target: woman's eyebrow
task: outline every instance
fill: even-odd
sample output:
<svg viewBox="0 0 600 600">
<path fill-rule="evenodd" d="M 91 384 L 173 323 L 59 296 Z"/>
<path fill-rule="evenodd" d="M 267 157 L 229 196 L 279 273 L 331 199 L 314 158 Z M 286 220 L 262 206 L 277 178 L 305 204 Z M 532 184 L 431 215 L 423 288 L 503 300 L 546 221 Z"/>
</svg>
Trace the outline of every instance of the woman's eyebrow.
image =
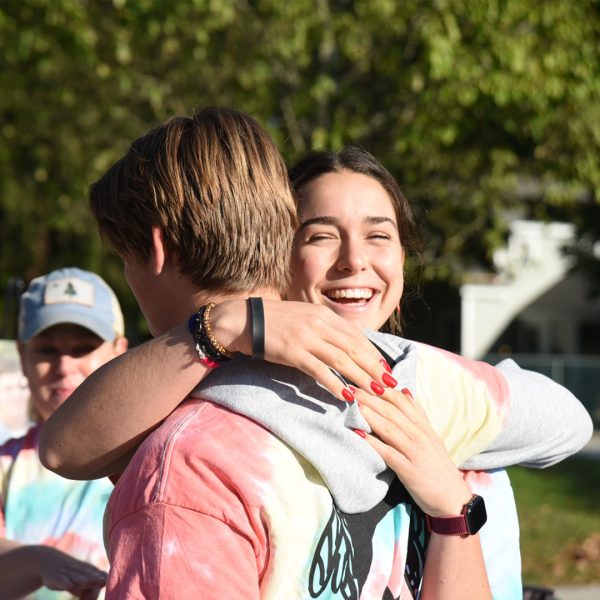
<svg viewBox="0 0 600 600">
<path fill-rule="evenodd" d="M 302 222 L 297 231 L 303 230 L 302 229 L 314 224 L 334 225 L 338 225 L 338 221 L 335 217 L 329 216 L 321 216 L 313 218 L 305 220 L 307 221 Z"/>
<path fill-rule="evenodd" d="M 330 225 L 336 226 L 339 225 L 339 221 L 336 217 L 328 216 L 318 216 L 320 217 L 315 217 L 302 222 L 297 231 L 299 231 L 313 224 Z M 389 223 L 396 227 L 398 226 L 395 221 L 389 217 L 379 216 L 370 216 L 363 219 L 364 222 L 375 225 L 385 223 Z"/>
<path fill-rule="evenodd" d="M 374 224 L 389 223 L 395 226 L 396 226 L 396 222 L 392 219 L 388 217 L 378 216 L 370 216 L 372 217 L 367 217 L 363 220 L 370 224 Z"/>
</svg>

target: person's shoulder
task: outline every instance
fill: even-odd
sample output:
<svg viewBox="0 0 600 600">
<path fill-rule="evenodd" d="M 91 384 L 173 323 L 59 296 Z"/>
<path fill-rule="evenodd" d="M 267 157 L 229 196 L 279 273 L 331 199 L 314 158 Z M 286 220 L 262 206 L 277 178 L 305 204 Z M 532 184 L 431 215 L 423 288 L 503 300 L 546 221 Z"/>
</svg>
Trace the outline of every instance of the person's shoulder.
<svg viewBox="0 0 600 600">
<path fill-rule="evenodd" d="M 219 439 L 223 445 L 229 445 L 231 441 L 241 435 L 246 436 L 270 434 L 261 426 L 252 420 L 217 404 L 199 397 L 189 398 L 178 406 L 175 410 L 148 438 L 145 443 L 152 448 L 156 447 L 160 448 L 167 444 L 177 448 L 179 452 L 188 451 L 197 454 L 206 450 L 208 441 Z"/>
<path fill-rule="evenodd" d="M 111 501 L 116 513 L 127 514 L 143 506 L 163 502 L 173 506 L 182 506 L 203 512 L 209 512 L 218 505 L 233 502 L 233 498 L 243 499 L 244 503 L 259 504 L 265 486 L 273 479 L 273 463 L 290 465 L 298 459 L 280 439 L 252 420 L 213 403 L 194 398 L 181 404 L 161 426 L 151 434 L 140 447 L 119 479 Z"/>
<path fill-rule="evenodd" d="M 155 430 L 146 439 L 138 449 L 125 473 L 132 471 L 142 475 L 147 474 L 147 480 L 152 479 L 157 472 L 165 474 L 172 478 L 177 474 L 188 476 L 209 469 L 236 472 L 243 468 L 253 470 L 258 464 L 258 456 L 275 447 L 287 448 L 280 439 L 253 420 L 212 402 L 197 398 L 190 398 L 184 402 Z M 123 475 L 118 481 L 122 483 Z"/>
</svg>

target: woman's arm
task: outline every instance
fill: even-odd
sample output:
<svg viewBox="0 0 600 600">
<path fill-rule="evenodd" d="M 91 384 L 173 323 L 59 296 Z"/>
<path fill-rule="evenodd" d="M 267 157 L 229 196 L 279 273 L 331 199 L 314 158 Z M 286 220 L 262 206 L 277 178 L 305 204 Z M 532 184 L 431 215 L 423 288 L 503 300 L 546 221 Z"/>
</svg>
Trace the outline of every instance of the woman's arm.
<svg viewBox="0 0 600 600">
<path fill-rule="evenodd" d="M 419 596 L 420 600 L 463 600 L 467 598 L 475 598 L 479 600 L 493 599 L 486 573 L 478 534 L 471 536 L 454 536 L 440 535 L 433 533 L 430 539 L 428 553 L 425 565 L 422 588 Z"/>
<path fill-rule="evenodd" d="M 506 359 L 496 367 L 506 380 L 510 394 L 510 409 L 504 427 L 496 439 L 480 454 L 466 461 L 460 468 L 482 470 L 521 464 L 529 467 L 544 468 L 557 463 L 580 450 L 589 440 L 593 432 L 593 423 L 590 415 L 582 404 L 568 389 L 539 373 L 522 369 L 512 359 Z"/>
<path fill-rule="evenodd" d="M 40 439 L 40 457 L 45 466 L 66 477 L 77 479 L 96 478 L 121 472 L 127 460 L 124 456 L 131 452 L 194 388 L 211 370 L 198 360 L 194 343 L 185 323 L 164 335 L 143 344 L 112 360 L 93 373 L 46 422 Z M 333 369 L 368 390 L 373 379 L 381 384 L 386 372 L 380 362 L 381 356 L 360 330 L 325 307 L 298 302 L 265 301 L 265 359 L 300 369 L 320 383 L 338 398 L 343 399 L 347 389 Z M 231 300 L 215 306 L 211 315 L 211 327 L 216 339 L 227 348 L 248 355 L 252 353 L 251 325 L 246 300 Z"/>
<path fill-rule="evenodd" d="M 413 400 L 409 391 L 398 392 L 391 390 L 382 397 L 360 395 L 361 411 L 376 436 L 359 432 L 395 472 L 420 508 L 428 515 L 438 517 L 458 515 L 472 495 L 461 474 L 448 455 L 441 440 L 433 430 L 424 412 Z M 465 598 L 475 598 L 483 600 L 492 598 L 478 534 L 469 536 L 440 535 L 432 532 L 427 555 L 420 598 L 424 600 L 461 600 Z"/>
<path fill-rule="evenodd" d="M 435 347 L 379 334 L 374 340 L 394 356 L 402 349 L 401 358 L 392 371 L 396 379 L 413 390 L 416 399 L 424 409 L 433 428 L 442 438 L 450 455 L 461 468 L 479 470 L 503 468 L 513 464 L 540 467 L 550 466 L 576 452 L 589 440 L 593 430 L 592 420 L 582 403 L 566 388 L 540 373 L 522 369 L 513 360 L 505 360 L 496 366 L 463 357 Z"/>
</svg>

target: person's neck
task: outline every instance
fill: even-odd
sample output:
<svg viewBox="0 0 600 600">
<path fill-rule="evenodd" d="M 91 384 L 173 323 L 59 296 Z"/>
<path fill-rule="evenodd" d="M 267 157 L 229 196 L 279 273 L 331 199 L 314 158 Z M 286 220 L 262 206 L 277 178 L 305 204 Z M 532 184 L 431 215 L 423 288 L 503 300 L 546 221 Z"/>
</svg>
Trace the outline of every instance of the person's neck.
<svg viewBox="0 0 600 600">
<path fill-rule="evenodd" d="M 281 294 L 276 290 L 268 288 L 262 288 L 253 290 L 236 293 L 222 293 L 206 291 L 200 291 L 193 295 L 192 301 L 193 305 L 192 311 L 211 302 L 218 304 L 227 300 L 246 299 L 252 297 L 260 297 L 264 299 L 281 300 Z"/>
</svg>

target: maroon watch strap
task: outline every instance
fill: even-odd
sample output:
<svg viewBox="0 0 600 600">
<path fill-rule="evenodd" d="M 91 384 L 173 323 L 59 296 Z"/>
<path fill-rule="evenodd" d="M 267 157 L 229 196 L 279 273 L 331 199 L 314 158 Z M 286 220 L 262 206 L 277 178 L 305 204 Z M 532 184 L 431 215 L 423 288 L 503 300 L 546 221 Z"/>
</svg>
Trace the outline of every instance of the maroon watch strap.
<svg viewBox="0 0 600 600">
<path fill-rule="evenodd" d="M 464 513 L 463 515 L 447 517 L 432 517 L 426 514 L 426 520 L 430 532 L 446 535 L 465 535 L 469 533 L 468 531 L 466 519 Z"/>
<path fill-rule="evenodd" d="M 480 496 L 473 494 L 469 502 L 464 505 L 460 515 L 455 516 L 437 517 L 426 515 L 426 521 L 430 532 L 433 532 L 444 535 L 475 535 L 487 521 L 487 516 L 484 499 Z"/>
</svg>

